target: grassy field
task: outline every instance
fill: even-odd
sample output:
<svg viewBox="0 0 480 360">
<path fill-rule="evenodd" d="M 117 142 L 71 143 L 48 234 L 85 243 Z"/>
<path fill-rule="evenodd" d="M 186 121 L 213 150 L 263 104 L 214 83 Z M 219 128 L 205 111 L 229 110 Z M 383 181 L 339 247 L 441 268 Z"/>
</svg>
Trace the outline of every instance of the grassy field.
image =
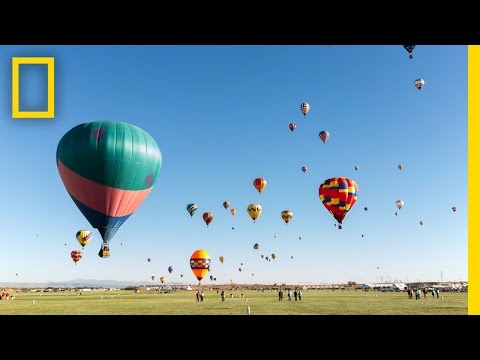
<svg viewBox="0 0 480 360">
<path fill-rule="evenodd" d="M 409 300 L 406 293 L 395 293 L 352 291 L 311 290 L 303 292 L 302 301 L 288 301 L 285 293 L 283 302 L 279 302 L 276 291 L 259 292 L 252 290 L 243 292 L 245 297 L 241 298 L 241 292 L 233 291 L 233 299 L 228 292 L 224 303 L 216 291 L 206 291 L 204 302 L 195 302 L 195 291 L 178 291 L 170 293 L 135 293 L 131 291 L 92 292 L 76 293 L 17 293 L 15 300 L 0 301 L 0 314 L 15 314 L 92 315 L 173 315 L 177 314 L 188 315 L 223 315 L 246 314 L 246 308 L 250 305 L 251 315 L 306 315 L 329 314 L 431 314 L 462 314 L 467 315 L 467 293 L 442 293 L 443 300 L 428 296 L 419 300 Z"/>
</svg>

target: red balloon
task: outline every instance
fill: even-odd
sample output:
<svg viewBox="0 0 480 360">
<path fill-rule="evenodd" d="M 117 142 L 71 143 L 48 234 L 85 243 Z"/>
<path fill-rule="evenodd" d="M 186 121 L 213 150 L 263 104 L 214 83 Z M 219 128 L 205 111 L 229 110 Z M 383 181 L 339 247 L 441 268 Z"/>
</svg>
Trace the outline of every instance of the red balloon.
<svg viewBox="0 0 480 360">
<path fill-rule="evenodd" d="M 319 197 L 323 204 L 339 223 L 342 224 L 343 220 L 350 209 L 352 208 L 356 201 L 358 196 L 358 186 L 355 181 L 342 177 L 336 177 L 325 180 L 319 187 Z"/>
</svg>

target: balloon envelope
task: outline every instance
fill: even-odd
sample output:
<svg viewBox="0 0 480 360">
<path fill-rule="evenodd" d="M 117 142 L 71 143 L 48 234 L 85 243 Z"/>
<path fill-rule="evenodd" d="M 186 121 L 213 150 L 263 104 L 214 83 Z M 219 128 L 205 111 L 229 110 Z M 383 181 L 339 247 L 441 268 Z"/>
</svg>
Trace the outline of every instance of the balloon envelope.
<svg viewBox="0 0 480 360">
<path fill-rule="evenodd" d="M 198 207 L 196 204 L 190 203 L 191 204 L 187 204 L 187 210 L 191 216 L 192 218 L 194 214 L 197 211 Z"/>
<path fill-rule="evenodd" d="M 281 214 L 281 218 L 285 221 L 286 225 L 293 217 L 293 212 L 292 212 L 288 210 L 283 210 Z"/>
<path fill-rule="evenodd" d="M 293 132 L 296 128 L 296 124 L 294 123 L 290 123 L 289 126 L 290 130 Z"/>
<path fill-rule="evenodd" d="M 260 216 L 262 212 L 262 208 L 261 205 L 257 204 L 251 204 L 247 207 L 247 211 L 250 216 L 253 220 L 255 222 Z"/>
<path fill-rule="evenodd" d="M 83 253 L 79 250 L 75 250 L 71 252 L 71 257 L 75 264 L 83 257 Z"/>
<path fill-rule="evenodd" d="M 96 121 L 77 125 L 66 133 L 58 143 L 56 155 L 57 167 L 62 181 L 67 191 L 78 208 L 93 227 L 98 229 L 105 243 L 110 241 L 120 227 L 137 209 L 149 194 L 157 179 L 158 174 L 162 164 L 162 157 L 158 145 L 152 136 L 140 128 L 127 123 L 110 121 Z"/>
<path fill-rule="evenodd" d="M 197 250 L 191 255 L 190 262 L 190 266 L 192 271 L 197 279 L 201 281 L 208 272 L 210 268 L 211 259 L 207 251 L 203 250 Z"/>
<path fill-rule="evenodd" d="M 209 212 L 205 212 L 203 215 L 203 219 L 207 226 L 213 221 L 214 217 L 213 213 Z"/>
<path fill-rule="evenodd" d="M 255 178 L 253 182 L 254 187 L 256 188 L 259 193 L 261 193 L 265 188 L 267 184 L 267 182 L 265 179 L 261 178 Z"/>
<path fill-rule="evenodd" d="M 355 181 L 342 177 L 336 177 L 325 180 L 319 187 L 319 193 L 320 199 L 325 207 L 334 217 L 338 223 L 342 224 L 344 218 L 356 202 L 358 195 L 358 186 Z"/>
<path fill-rule="evenodd" d="M 303 115 L 306 116 L 310 109 L 310 105 L 306 102 L 304 102 L 300 105 L 300 109 Z"/>
<path fill-rule="evenodd" d="M 172 273 L 173 272 L 173 268 L 174 267 L 170 266 L 168 268 L 169 273 Z"/>
<path fill-rule="evenodd" d="M 222 203 L 224 204 L 223 205 L 226 210 L 230 205 L 230 202 L 226 201 Z"/>
<path fill-rule="evenodd" d="M 86 245 L 90 242 L 92 238 L 91 231 L 87 230 L 81 230 L 76 233 L 76 238 L 78 242 L 82 245 L 82 247 Z"/>
</svg>

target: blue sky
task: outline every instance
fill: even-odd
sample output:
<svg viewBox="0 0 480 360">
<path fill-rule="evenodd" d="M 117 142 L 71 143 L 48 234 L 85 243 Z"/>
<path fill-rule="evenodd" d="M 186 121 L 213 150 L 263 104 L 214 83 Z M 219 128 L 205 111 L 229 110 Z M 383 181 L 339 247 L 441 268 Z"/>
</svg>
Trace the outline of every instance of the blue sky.
<svg viewBox="0 0 480 360">
<path fill-rule="evenodd" d="M 189 268 L 189 256 L 197 249 L 206 249 L 212 257 L 211 273 L 220 282 L 322 282 L 395 280 L 441 280 L 467 280 L 467 46 L 416 46 L 412 61 L 401 45 L 391 46 L 0 46 L 0 142 L 2 149 L 1 194 L 0 281 L 50 281 L 84 278 L 128 280 L 151 282 L 150 276 L 165 276 L 168 281 L 198 282 Z M 164 160 L 156 186 L 141 207 L 124 223 L 111 242 L 112 257 L 103 260 L 97 256 L 101 239 L 76 207 L 63 186 L 56 167 L 55 154 L 60 137 L 75 125 L 96 120 L 126 121 L 144 129 L 157 140 Z M 11 119 L 11 58 L 15 56 L 55 56 L 55 119 Z M 345 219 L 342 231 L 333 225 L 337 223 L 319 200 L 318 187 L 326 178 L 344 176 L 356 181 L 359 187 L 358 200 Z M 24 106 L 36 106 L 46 99 L 31 89 L 43 89 L 44 71 L 20 71 Z M 79 229 L 93 230 L 93 241 L 85 247 L 83 259 L 75 267 L 69 252 L 81 248 L 74 236 Z M 264 211 L 255 224 L 245 211 L 249 203 L 260 203 Z M 251 184 L 257 176 L 269 182 L 260 195 Z M 203 221 L 202 212 L 211 211 L 216 217 L 208 228 Z M 295 214 L 287 226 L 279 215 L 286 208 Z M 192 219 L 185 209 L 190 201 L 200 206 Z M 298 106 L 305 101 L 312 106 L 305 119 Z M 323 145 L 317 133 L 327 129 L 331 138 Z M 221 204 L 228 200 L 238 213 L 233 217 Z M 426 86 L 419 92 L 413 85 L 415 79 L 423 77 Z M 277 254 L 277 259 L 267 262 L 259 256 Z M 394 203 L 398 198 L 406 203 L 399 212 Z M 298 128 L 292 133 L 287 126 L 294 121 Z M 167 269 L 171 264 L 175 271 L 170 275 Z M 260 244 L 260 250 L 252 249 L 255 242 Z M 221 254 L 226 258 L 222 265 L 218 259 Z"/>
</svg>

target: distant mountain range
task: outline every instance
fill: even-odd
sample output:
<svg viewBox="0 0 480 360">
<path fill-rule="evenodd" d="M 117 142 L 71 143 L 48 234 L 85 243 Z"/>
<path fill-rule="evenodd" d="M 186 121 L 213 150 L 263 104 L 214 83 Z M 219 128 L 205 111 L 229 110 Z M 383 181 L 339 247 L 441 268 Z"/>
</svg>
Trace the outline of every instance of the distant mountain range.
<svg viewBox="0 0 480 360">
<path fill-rule="evenodd" d="M 0 287 L 36 287 L 40 288 L 53 287 L 97 287 L 118 288 L 122 288 L 130 286 L 149 285 L 162 285 L 157 281 L 155 282 L 149 281 L 144 282 L 132 281 L 104 280 L 90 279 L 75 279 L 73 280 L 52 282 L 54 281 L 44 282 L 0 282 Z"/>
</svg>

